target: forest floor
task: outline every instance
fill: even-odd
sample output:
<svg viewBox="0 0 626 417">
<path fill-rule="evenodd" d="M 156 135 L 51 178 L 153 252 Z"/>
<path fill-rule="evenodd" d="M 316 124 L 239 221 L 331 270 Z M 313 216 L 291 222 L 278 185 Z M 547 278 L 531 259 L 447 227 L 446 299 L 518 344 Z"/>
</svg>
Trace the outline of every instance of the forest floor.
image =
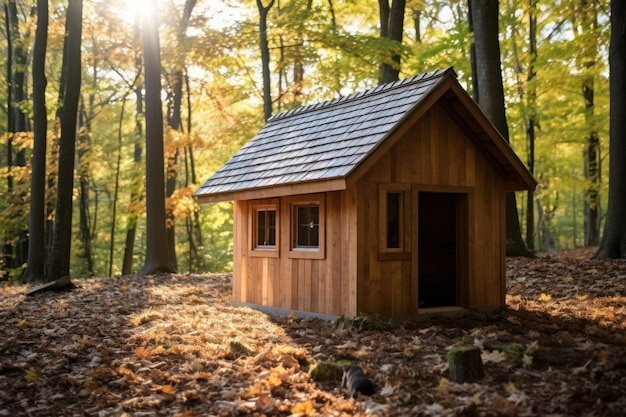
<svg viewBox="0 0 626 417">
<path fill-rule="evenodd" d="M 534 259 L 507 259 L 508 287 L 507 308 L 492 314 L 470 312 L 456 318 L 437 317 L 394 325 L 374 317 L 334 323 L 293 317 L 275 319 L 247 308 L 234 308 L 229 301 L 231 285 L 230 275 L 189 275 L 137 276 L 76 280 L 77 290 L 25 297 L 26 286 L 0 286 L 0 416 L 186 416 L 287 415 L 474 416 L 626 416 L 626 261 L 589 260 L 590 249 L 538 256 Z M 340 359 L 356 360 L 375 383 L 378 391 L 371 397 L 351 399 L 341 389 L 339 375 L 315 383 L 310 374 L 316 363 Z M 485 374 L 478 382 L 460 384 L 448 380 L 447 350 L 456 343 L 480 346 Z"/>
</svg>

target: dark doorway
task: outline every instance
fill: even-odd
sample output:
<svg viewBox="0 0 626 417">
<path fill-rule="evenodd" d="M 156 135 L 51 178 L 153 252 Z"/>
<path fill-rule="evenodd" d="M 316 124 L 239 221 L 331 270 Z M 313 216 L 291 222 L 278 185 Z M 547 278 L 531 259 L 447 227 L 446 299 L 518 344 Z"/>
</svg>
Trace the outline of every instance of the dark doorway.
<svg viewBox="0 0 626 417">
<path fill-rule="evenodd" d="M 459 305 L 458 296 L 458 233 L 458 211 L 459 194 L 426 192 L 420 192 L 419 196 L 418 209 L 418 237 L 419 241 L 418 262 L 418 308 L 426 308 Z"/>
</svg>

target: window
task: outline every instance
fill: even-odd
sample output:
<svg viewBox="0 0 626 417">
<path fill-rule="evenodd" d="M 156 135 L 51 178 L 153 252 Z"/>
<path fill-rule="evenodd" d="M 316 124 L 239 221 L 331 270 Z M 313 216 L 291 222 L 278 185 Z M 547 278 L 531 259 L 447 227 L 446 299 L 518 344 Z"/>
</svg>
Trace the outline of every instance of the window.
<svg viewBox="0 0 626 417">
<path fill-rule="evenodd" d="M 257 217 L 257 228 L 256 247 L 276 247 L 276 209 L 256 209 Z"/>
<path fill-rule="evenodd" d="M 295 229 L 295 243 L 294 247 L 299 248 L 319 248 L 319 205 L 294 205 L 294 224 L 296 225 Z"/>
<path fill-rule="evenodd" d="M 378 196 L 379 222 L 379 259 L 383 260 L 404 259 L 410 258 L 411 244 L 410 224 L 407 217 L 410 215 L 411 205 L 411 187 L 407 184 L 380 184 Z"/>
<path fill-rule="evenodd" d="M 312 194 L 310 195 L 289 197 L 285 198 L 283 207 L 284 213 L 290 213 L 289 226 L 290 239 L 288 255 L 291 258 L 320 259 L 324 259 L 325 255 L 325 198 L 324 194 Z"/>
<path fill-rule="evenodd" d="M 387 210 L 386 214 L 387 232 L 386 234 L 387 242 L 386 248 L 390 249 L 400 249 L 402 241 L 402 212 L 403 194 L 400 192 L 396 192 L 388 191 L 386 197 Z"/>
<path fill-rule="evenodd" d="M 252 256 L 278 257 L 279 244 L 279 226 L 278 199 L 269 199 L 267 200 L 259 200 L 252 203 L 250 207 L 250 219 L 251 253 Z"/>
</svg>

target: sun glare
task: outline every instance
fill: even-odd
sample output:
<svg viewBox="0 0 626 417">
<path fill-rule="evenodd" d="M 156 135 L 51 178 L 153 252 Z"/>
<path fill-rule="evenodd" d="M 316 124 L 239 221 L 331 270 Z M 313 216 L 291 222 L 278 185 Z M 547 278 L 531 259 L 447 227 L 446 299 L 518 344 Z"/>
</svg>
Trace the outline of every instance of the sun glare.
<svg viewBox="0 0 626 417">
<path fill-rule="evenodd" d="M 124 22 L 127 24 L 132 25 L 139 21 L 141 21 L 155 14 L 158 10 L 158 4 L 155 11 L 153 11 L 153 1 L 126 1 L 116 2 L 110 6 L 111 13 L 119 17 Z"/>
</svg>

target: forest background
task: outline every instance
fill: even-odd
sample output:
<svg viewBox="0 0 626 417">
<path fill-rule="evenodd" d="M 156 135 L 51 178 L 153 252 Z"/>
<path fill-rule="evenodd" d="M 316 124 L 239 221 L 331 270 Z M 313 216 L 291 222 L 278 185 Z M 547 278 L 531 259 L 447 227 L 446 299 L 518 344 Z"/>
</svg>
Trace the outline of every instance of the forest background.
<svg viewBox="0 0 626 417">
<path fill-rule="evenodd" d="M 198 206 L 192 196 L 197 187 L 257 132 L 270 114 L 377 86 L 382 65 L 400 62 L 400 78 L 452 66 L 463 86 L 472 94 L 471 43 L 467 1 L 406 0 L 402 41 L 386 37 L 380 23 L 379 0 L 277 0 L 205 1 L 159 0 L 159 11 L 164 112 L 166 121 L 165 154 L 168 228 L 175 242 L 177 271 L 229 271 L 232 265 L 232 204 L 226 203 Z M 598 245 L 606 208 L 608 181 L 609 103 L 608 49 L 610 32 L 608 0 L 500 1 L 500 45 L 508 127 L 512 147 L 532 171 L 540 184 L 534 194 L 517 194 L 520 222 L 527 246 L 535 252 Z M 82 37 L 82 85 L 79 106 L 71 254 L 71 276 L 111 276 L 139 271 L 146 254 L 145 185 L 142 52 L 139 25 L 143 3 L 118 0 L 83 0 Z M 0 90 L 2 142 L 0 146 L 0 235 L 3 239 L 0 278 L 17 280 L 25 266 L 33 135 L 30 67 L 36 23 L 33 1 L 5 0 L 1 67 L 6 69 Z M 67 2 L 51 0 L 46 61 L 48 132 L 46 211 L 49 234 L 54 213 L 58 131 L 55 117 L 58 107 Z M 27 115 L 24 127 L 16 131 L 9 122 L 13 107 Z M 23 96 L 15 98 L 15 74 L 23 73 Z M 263 61 L 269 64 L 269 80 L 263 80 Z M 263 57 L 263 33 L 268 46 Z"/>
</svg>

